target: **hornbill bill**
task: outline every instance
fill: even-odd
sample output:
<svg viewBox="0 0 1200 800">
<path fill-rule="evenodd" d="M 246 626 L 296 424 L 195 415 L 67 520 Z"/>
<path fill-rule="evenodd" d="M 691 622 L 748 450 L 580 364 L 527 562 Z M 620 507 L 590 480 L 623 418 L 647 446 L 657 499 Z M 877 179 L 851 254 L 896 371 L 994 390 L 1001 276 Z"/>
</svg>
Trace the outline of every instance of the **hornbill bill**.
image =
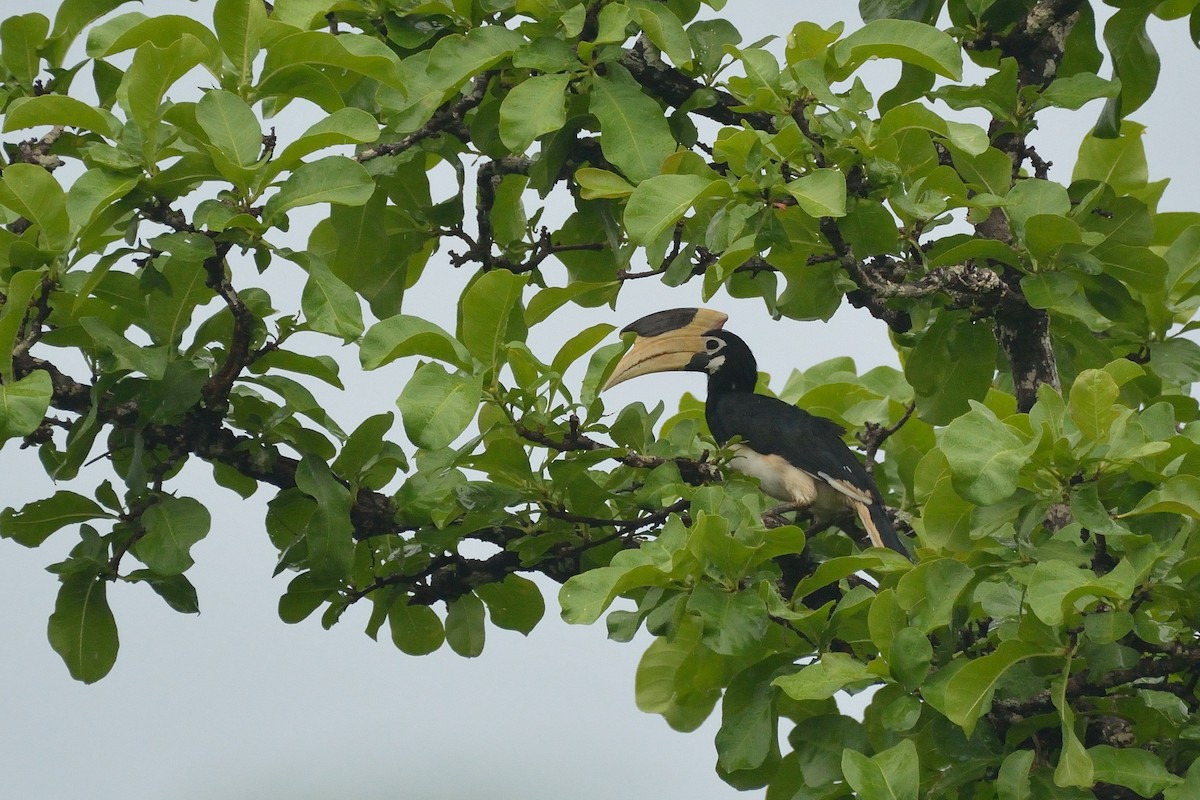
<svg viewBox="0 0 1200 800">
<path fill-rule="evenodd" d="M 736 436 L 740 441 L 732 445 L 731 467 L 760 481 L 764 493 L 798 507 L 812 507 L 815 512 L 836 512 L 848 507 L 856 513 L 874 545 L 888 548 L 909 556 L 885 511 L 883 501 L 871 476 L 840 438 L 844 429 L 833 422 L 775 398 L 754 393 L 758 370 L 754 356 L 741 338 L 721 329 L 728 318 L 724 313 L 702 308 L 683 308 L 652 313 L 626 326 L 621 332 L 637 334 L 632 346 L 616 366 L 604 389 L 643 374 L 670 371 L 706 372 L 708 388 L 705 417 L 714 438 L 723 444 Z"/>
</svg>

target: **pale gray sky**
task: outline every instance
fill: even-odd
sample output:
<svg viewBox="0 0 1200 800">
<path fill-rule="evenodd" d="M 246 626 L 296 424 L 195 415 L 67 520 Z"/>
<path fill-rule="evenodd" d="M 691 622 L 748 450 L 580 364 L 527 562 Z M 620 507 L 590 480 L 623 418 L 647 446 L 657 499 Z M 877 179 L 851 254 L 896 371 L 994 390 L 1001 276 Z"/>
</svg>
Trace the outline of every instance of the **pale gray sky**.
<svg viewBox="0 0 1200 800">
<path fill-rule="evenodd" d="M 189 574 L 200 592 L 201 616 L 179 616 L 140 586 L 113 586 L 110 595 L 121 633 L 121 654 L 111 675 L 92 687 L 74 682 L 45 639 L 58 582 L 43 567 L 65 556 L 74 534 L 62 531 L 37 551 L 0 541 L 0 735 L 0 798 L 122 800 L 289 797 L 298 800 L 428 797 L 458 800 L 489 798 L 604 800 L 618 797 L 687 800 L 736 796 L 713 772 L 715 719 L 695 734 L 681 735 L 633 705 L 633 673 L 647 639 L 626 645 L 606 641 L 603 624 L 574 629 L 558 620 L 554 585 L 547 585 L 548 618 L 527 638 L 490 627 L 483 656 L 467 661 L 445 649 L 424 658 L 406 657 L 385 640 L 375 644 L 362 633 L 366 610 L 354 609 L 328 633 L 314 618 L 292 627 L 279 622 L 275 606 L 288 577 L 270 578 L 276 555 L 262 530 L 266 491 L 246 503 L 212 486 L 209 468 L 195 461 L 172 486 L 207 503 L 213 511 L 213 532 L 193 549 L 197 564 Z M 730 328 L 743 334 L 780 385 L 791 367 L 805 367 L 834 355 L 853 355 L 861 369 L 896 361 L 881 326 L 863 313 L 846 308 L 829 324 L 769 324 L 758 303 L 719 296 L 708 304 L 731 312 Z M 1163 208 L 1184 209 L 1200 183 L 1200 165 L 1194 155 L 1194 88 L 1188 85 L 1199 61 L 1183 23 L 1154 26 L 1165 69 L 1160 89 L 1136 118 L 1146 125 L 1152 177 L 1173 177 Z M 616 314 L 605 310 L 564 313 L 535 331 L 534 349 L 551 353 L 569 332 L 601 320 L 620 325 L 650 310 L 699 302 L 699 286 L 673 291 L 645 280 L 627 289 Z M 786 32 L 800 18 L 830 23 L 838 12 L 856 20 L 855 3 L 731 0 L 724 12 L 750 40 Z M 347 397 L 327 395 L 336 419 L 348 426 L 370 413 L 393 409 L 400 371 L 357 374 L 346 368 Z M 1079 139 L 1099 110 L 1095 104 L 1076 114 L 1059 113 L 1030 139 L 1055 166 L 1051 176 L 1066 182 Z M 9 444 L 0 456 L 7 483 L 3 504 L 16 506 L 54 493 L 32 453 Z M 453 328 L 453 301 L 462 279 L 438 255 L 408 308 Z M 702 381 L 677 377 L 614 390 L 610 408 L 638 398 L 675 405 L 681 386 L 700 393 Z M 146 4 L 143 13 L 174 10 L 210 20 L 211 2 Z M 299 288 L 272 284 L 272 293 L 296 293 Z M 106 474 L 100 464 L 84 473 L 89 478 Z M 782 335 L 795 346 L 779 348 Z"/>
</svg>

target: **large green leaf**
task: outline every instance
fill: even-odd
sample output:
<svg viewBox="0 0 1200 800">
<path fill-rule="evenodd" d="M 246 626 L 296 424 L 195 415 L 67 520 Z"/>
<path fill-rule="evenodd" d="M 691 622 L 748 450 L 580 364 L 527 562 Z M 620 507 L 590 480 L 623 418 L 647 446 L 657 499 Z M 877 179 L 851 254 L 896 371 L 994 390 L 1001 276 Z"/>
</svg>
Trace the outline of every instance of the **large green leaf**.
<svg viewBox="0 0 1200 800">
<path fill-rule="evenodd" d="M 1200 519 L 1200 477 L 1189 474 L 1181 474 L 1170 477 L 1167 481 L 1144 496 L 1134 509 L 1119 516 L 1124 517 L 1155 513 L 1181 514 L 1196 519 Z"/>
<path fill-rule="evenodd" d="M 458 323 L 458 338 L 471 354 L 486 367 L 495 369 L 502 347 L 512 340 L 523 340 L 525 335 L 523 315 L 520 300 L 528 275 L 515 274 L 506 270 L 492 270 L 482 275 L 469 286 L 463 294 L 460 303 Z"/>
<path fill-rule="evenodd" d="M 65 662 L 72 677 L 85 683 L 93 683 L 107 675 L 115 662 L 119 646 L 116 624 L 106 598 L 107 579 L 86 570 L 63 575 L 54 610 L 49 619 L 48 636 L 51 645 Z"/>
<path fill-rule="evenodd" d="M 53 392 L 53 386 L 49 374 L 42 370 L 38 370 L 15 382 L 0 384 L 0 442 L 6 439 L 25 436 L 32 433 L 41 425 L 49 407 Z"/>
<path fill-rule="evenodd" d="M 828 698 L 848 687 L 856 688 L 879 679 L 865 664 L 846 654 L 835 652 L 826 652 L 817 661 L 804 667 L 798 672 L 776 678 L 773 683 L 794 700 L 819 700 Z"/>
<path fill-rule="evenodd" d="M 688 610 L 699 615 L 704 624 L 703 642 L 715 652 L 726 655 L 743 655 L 752 651 L 760 645 L 769 623 L 766 607 L 762 599 L 754 589 L 746 589 L 734 592 L 728 592 L 701 582 L 693 590 L 687 605 Z"/>
<path fill-rule="evenodd" d="M 298 489 L 316 501 L 316 509 L 305 530 L 309 567 L 316 577 L 342 578 L 349 574 L 354 551 L 353 528 L 350 517 L 352 501 L 349 490 L 333 473 L 323 460 L 305 456 L 296 469 L 296 484 Z"/>
<path fill-rule="evenodd" d="M 813 217 L 842 217 L 846 215 L 846 205 L 847 197 L 845 176 L 837 169 L 817 169 L 786 184 L 785 189 L 797 202 L 798 206 Z"/>
<path fill-rule="evenodd" d="M 198 501 L 189 497 L 167 497 L 162 498 L 143 513 L 141 519 L 145 531 L 134 547 L 134 554 L 155 573 L 163 576 L 178 575 L 191 567 L 194 562 L 189 552 L 192 546 L 206 536 L 209 531 L 211 519 L 207 508 Z"/>
<path fill-rule="evenodd" d="M 449 373 L 439 364 L 430 362 L 419 366 L 397 399 L 407 437 L 417 446 L 428 449 L 437 449 L 449 446 L 468 426 L 476 414 L 482 390 L 482 375 L 472 376 L 461 372 Z"/>
<path fill-rule="evenodd" d="M 148 163 L 155 162 L 158 145 L 158 127 L 162 112 L 160 107 L 168 89 L 185 74 L 209 56 L 209 51 L 200 40 L 186 33 L 163 48 L 149 42 L 138 47 L 122 82 L 124 92 L 117 95 L 133 122 L 141 129 L 143 140 L 143 156 Z"/>
<path fill-rule="evenodd" d="M 955 490 L 964 498 L 980 505 L 991 505 L 1011 496 L 1016 489 L 1022 468 L 1038 445 L 1036 439 L 1024 439 L 980 402 L 970 400 L 971 410 L 955 419 L 938 432 L 938 444 L 945 453 L 952 472 Z"/>
<path fill-rule="evenodd" d="M 561 128 L 566 120 L 566 91 L 571 75 L 559 73 L 532 77 L 514 87 L 505 97 L 500 107 L 499 134 L 501 140 L 513 153 L 523 153 L 538 137 Z"/>
<path fill-rule="evenodd" d="M 77 99 L 65 95 L 47 94 L 42 96 L 17 98 L 11 102 L 4 113 L 3 132 L 44 125 L 55 125 L 75 127 L 109 136 L 115 133 L 113 124 L 100 110 Z"/>
<path fill-rule="evenodd" d="M 318 203 L 329 203 L 339 205 L 358 206 L 367 202 L 375 191 L 375 183 L 361 164 L 344 156 L 328 156 L 316 161 L 303 164 L 294 171 L 281 186 L 278 192 L 270 197 L 265 205 L 263 218 L 264 224 L 278 224 L 282 216 L 292 209 Z"/>
<path fill-rule="evenodd" d="M 572 624 L 590 624 L 596 621 L 618 595 L 633 588 L 666 584 L 667 576 L 653 562 L 649 554 L 640 550 L 625 550 L 615 556 L 609 566 L 593 569 L 572 577 L 562 586 L 559 596 L 563 619 Z"/>
<path fill-rule="evenodd" d="M 68 244 L 70 232 L 69 219 L 66 208 L 66 195 L 59 183 L 47 170 L 33 164 L 17 163 L 5 167 L 0 185 L 0 206 L 5 206 L 38 227 L 46 249 L 62 252 Z"/>
<path fill-rule="evenodd" d="M 501 628 L 516 631 L 528 635 L 545 614 L 545 601 L 540 590 L 535 583 L 526 578 L 511 573 L 501 582 L 481 585 L 476 591 L 485 604 L 493 624 Z"/>
<path fill-rule="evenodd" d="M 656 176 L 640 182 L 629 199 L 623 216 L 630 240 L 636 244 L 645 244 L 654 240 L 678 222 L 689 209 L 703 198 L 728 193 L 728 186 L 724 180 L 694 175 L 682 174 Z"/>
<path fill-rule="evenodd" d="M 447 616 L 445 622 L 445 632 L 446 642 L 454 652 L 463 657 L 476 657 L 482 653 L 485 637 L 485 614 L 483 601 L 474 594 L 465 594 L 449 603 Z"/>
<path fill-rule="evenodd" d="M 409 655 L 423 655 L 436 651 L 446 639 L 446 632 L 441 620 L 433 610 L 427 606 L 409 604 L 403 597 L 393 605 L 388 613 L 388 620 L 393 642 L 398 649 Z"/>
<path fill-rule="evenodd" d="M 834 48 L 834 56 L 845 72 L 851 72 L 871 57 L 893 58 L 922 67 L 946 78 L 960 80 L 962 76 L 962 50 L 952 37 L 930 25 L 912 20 L 892 19 L 877 19 L 871 21 L 836 44 Z"/>
<path fill-rule="evenodd" d="M 1141 797 L 1148 798 L 1157 796 L 1170 786 L 1182 783 L 1183 779 L 1169 772 L 1160 757 L 1149 751 L 1138 747 L 1118 747 L 1102 744 L 1087 748 L 1094 765 L 1094 778 L 1098 782 L 1127 787 L 1135 791 Z"/>
<path fill-rule="evenodd" d="M 110 515 L 94 501 L 70 490 L 59 490 L 51 497 L 27 504 L 18 511 L 12 508 L 7 508 L 0 512 L 0 537 L 9 538 L 27 547 L 36 547 L 54 532 L 64 527 L 97 518 Z"/>
<path fill-rule="evenodd" d="M 216 0 L 213 13 L 213 21 L 220 47 L 235 67 L 239 86 L 243 86 L 249 83 L 254 62 L 260 49 L 262 37 L 267 25 L 267 15 L 265 5 L 255 0 Z"/>
<path fill-rule="evenodd" d="M 1153 9 L 1148 6 L 1130 5 L 1119 9 L 1105 24 L 1104 39 L 1112 56 L 1114 76 L 1121 81 L 1121 90 L 1118 96 L 1109 100 L 1101 114 L 1096 127 L 1096 135 L 1108 138 L 1118 135 L 1121 120 L 1142 106 L 1153 92 L 1158 80 L 1161 63 L 1157 51 L 1147 33 L 1147 20 Z"/>
<path fill-rule="evenodd" d="M 40 72 L 40 56 L 39 51 L 46 38 L 50 23 L 44 15 L 39 13 L 28 13 L 8 17 L 0 23 L 0 56 L 7 71 L 13 75 L 18 83 L 31 87 Z"/>
<path fill-rule="evenodd" d="M 1116 382 L 1107 371 L 1095 369 L 1080 372 L 1071 388 L 1068 405 L 1071 417 L 1088 443 L 1099 443 L 1107 438 L 1112 424 L 1118 415 L 1118 410 L 1115 406 L 1120 390 Z"/>
<path fill-rule="evenodd" d="M 947 424 L 969 409 L 970 401 L 983 399 L 992 382 L 998 349 L 990 327 L 986 323 L 973 321 L 964 313 L 942 312 L 915 344 L 904 363 L 905 377 L 914 390 L 918 413 L 922 420 L 934 424 Z"/>
<path fill-rule="evenodd" d="M 1043 653 L 1040 649 L 1033 645 L 1014 640 L 1002 642 L 994 652 L 971 661 L 956 672 L 946 685 L 944 697 L 944 712 L 949 719 L 962 727 L 965 733 L 970 736 L 979 718 L 989 711 L 998 681 L 1009 668 L 1024 660 Z"/>
<path fill-rule="evenodd" d="M 663 161 L 676 149 L 676 142 L 669 129 L 662 108 L 647 95 L 624 67 L 612 63 L 606 76 L 595 76 L 590 95 L 590 110 L 600 122 L 601 130 L 600 141 L 605 158 L 620 169 L 631 181 L 639 182 L 658 174 Z"/>
<path fill-rule="evenodd" d="M 309 276 L 301 296 L 301 304 L 307 324 L 314 330 L 338 337 L 348 343 L 358 338 L 363 331 L 362 311 L 358 295 L 342 281 L 318 258 L 308 258 L 306 264 Z"/>
<path fill-rule="evenodd" d="M 223 157 L 230 158 L 236 166 L 249 167 L 258 160 L 263 147 L 260 124 L 255 114 L 241 97 L 226 91 L 214 90 L 206 93 L 195 106 L 196 120 L 208 137 L 209 141 Z"/>
<path fill-rule="evenodd" d="M 893 747 L 870 757 L 851 749 L 844 750 L 842 757 L 842 770 L 847 783 L 855 790 L 856 796 L 862 800 L 917 800 L 920 786 L 920 758 L 913 740 L 905 739 Z"/>
<path fill-rule="evenodd" d="M 400 314 L 381 321 L 370 328 L 366 333 L 359 349 L 360 359 L 364 369 L 370 370 L 378 368 L 399 358 L 414 355 L 420 355 L 436 359 L 465 368 L 472 364 L 472 354 L 456 339 L 435 324 L 416 316 Z"/>
</svg>

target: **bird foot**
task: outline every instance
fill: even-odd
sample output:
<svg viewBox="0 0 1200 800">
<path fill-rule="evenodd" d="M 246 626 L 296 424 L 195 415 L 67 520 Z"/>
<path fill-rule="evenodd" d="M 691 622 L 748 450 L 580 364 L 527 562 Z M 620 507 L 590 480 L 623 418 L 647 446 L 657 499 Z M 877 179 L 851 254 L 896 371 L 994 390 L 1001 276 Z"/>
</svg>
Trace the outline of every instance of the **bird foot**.
<svg viewBox="0 0 1200 800">
<path fill-rule="evenodd" d="M 783 515 L 797 510 L 802 507 L 793 503 L 787 503 L 772 508 L 764 512 L 761 517 L 764 526 L 769 529 L 775 529 L 792 523 Z"/>
</svg>

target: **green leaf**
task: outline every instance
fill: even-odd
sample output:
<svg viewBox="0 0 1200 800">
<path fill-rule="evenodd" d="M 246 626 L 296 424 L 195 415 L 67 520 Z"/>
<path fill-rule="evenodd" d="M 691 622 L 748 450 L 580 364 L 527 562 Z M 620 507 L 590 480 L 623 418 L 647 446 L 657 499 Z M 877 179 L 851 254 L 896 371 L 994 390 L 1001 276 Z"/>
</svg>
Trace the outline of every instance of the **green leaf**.
<svg viewBox="0 0 1200 800">
<path fill-rule="evenodd" d="M 888 661 L 889 669 L 893 677 L 908 688 L 917 688 L 929 673 L 933 655 L 932 646 L 927 635 L 918 627 L 906 626 L 897 631 L 892 639 Z"/>
<path fill-rule="evenodd" d="M 31 86 L 40 73 L 40 56 L 39 51 L 45 41 L 50 24 L 48 19 L 40 13 L 28 13 L 9 17 L 0 22 L 0 54 L 4 65 L 20 84 Z"/>
<path fill-rule="evenodd" d="M 84 571 L 62 575 L 54 611 L 49 618 L 48 635 L 51 646 L 64 660 L 72 677 L 85 683 L 94 683 L 108 674 L 115 662 L 119 646 L 116 624 L 106 598 L 107 580 L 96 574 Z"/>
<path fill-rule="evenodd" d="M 616 199 L 626 197 L 633 193 L 636 188 L 621 176 L 606 170 L 589 167 L 583 167 L 576 171 L 575 178 L 580 188 L 580 196 L 585 200 L 602 199 Z"/>
<path fill-rule="evenodd" d="M 0 205 L 7 207 L 37 226 L 46 248 L 58 252 L 66 249 L 70 239 L 69 219 L 66 208 L 66 195 L 58 182 L 47 170 L 35 165 L 26 163 L 15 163 L 5 167 L 0 185 Z"/>
<path fill-rule="evenodd" d="M 590 624 L 596 621 L 603 612 L 619 594 L 638 587 L 664 585 L 669 578 L 652 563 L 650 555 L 640 550 L 625 550 L 616 555 L 609 566 L 593 569 L 571 577 L 564 583 L 558 595 L 563 619 L 570 624 Z"/>
<path fill-rule="evenodd" d="M 260 49 L 262 35 L 267 26 L 267 16 L 265 6 L 255 0 L 217 0 L 213 13 L 213 23 L 222 50 L 235 66 L 238 86 L 246 86 L 250 81 L 254 62 Z"/>
<path fill-rule="evenodd" d="M 1100 443 L 1108 438 L 1111 426 L 1119 412 L 1115 406 L 1120 390 L 1116 382 L 1107 371 L 1095 369 L 1089 369 L 1080 373 L 1071 387 L 1068 403 L 1068 409 L 1071 417 L 1087 441 L 1093 443 Z"/>
<path fill-rule="evenodd" d="M 1010 496 L 1015 492 L 1022 469 L 1037 446 L 1037 439 L 1025 441 L 1009 426 L 997 418 L 991 410 L 979 402 L 970 400 L 971 410 L 938 431 L 938 444 L 945 453 L 951 469 L 955 490 L 964 498 L 982 506 L 992 505 Z"/>
<path fill-rule="evenodd" d="M 703 198 L 729 192 L 728 185 L 724 180 L 686 174 L 656 176 L 640 182 L 627 202 L 624 214 L 624 220 L 629 238 L 635 244 L 646 244 L 656 239 L 679 221 L 690 208 Z"/>
<path fill-rule="evenodd" d="M 358 295 L 331 271 L 320 258 L 307 258 L 308 279 L 302 292 L 301 305 L 307 324 L 314 330 L 341 338 L 344 342 L 348 343 L 358 338 L 363 333 L 363 317 Z"/>
<path fill-rule="evenodd" d="M 919 418 L 932 424 L 947 424 L 968 410 L 971 401 L 983 399 L 992 383 L 998 349 L 992 332 L 986 323 L 970 319 L 970 314 L 941 311 L 934 322 L 917 341 L 904 363 L 904 375 L 914 390 Z"/>
<path fill-rule="evenodd" d="M 607 75 L 594 77 L 590 97 L 590 111 L 599 120 L 601 148 L 606 159 L 618 167 L 632 182 L 639 182 L 658 174 L 663 161 L 676 150 L 676 142 L 670 131 L 664 112 L 657 102 L 644 93 L 639 85 L 624 67 L 610 63 Z"/>
<path fill-rule="evenodd" d="M 997 793 L 999 800 L 1031 800 L 1032 796 L 1029 773 L 1035 756 L 1034 750 L 1018 750 L 1009 753 L 1005 758 L 1000 767 L 996 783 Z"/>
<path fill-rule="evenodd" d="M 208 137 L 211 144 L 225 157 L 232 158 L 233 163 L 241 167 L 250 167 L 258 161 L 263 148 L 262 135 L 259 120 L 243 99 L 229 92 L 218 90 L 210 90 L 200 99 L 195 108 L 196 120 Z"/>
<path fill-rule="evenodd" d="M 1087 749 L 1094 765 L 1094 778 L 1096 782 L 1118 785 L 1131 789 L 1144 798 L 1157 796 L 1170 786 L 1182 783 L 1183 779 L 1169 772 L 1159 757 L 1150 751 L 1134 746 L 1119 748 L 1102 744 Z"/>
<path fill-rule="evenodd" d="M 470 367 L 472 363 L 471 354 L 460 342 L 435 324 L 414 316 L 400 314 L 381 321 L 370 328 L 364 336 L 360 349 L 360 360 L 365 370 L 376 369 L 399 358 L 414 355 L 421 355 L 465 368 Z"/>
<path fill-rule="evenodd" d="M 759 769 L 774 753 L 778 757 L 777 721 L 774 706 L 776 692 L 769 681 L 783 659 L 775 658 L 763 661 L 738 673 L 725 694 L 722 705 L 722 723 L 714 741 L 718 755 L 718 768 L 724 773 Z"/>
<path fill-rule="evenodd" d="M 0 537 L 9 538 L 27 547 L 37 547 L 53 533 L 61 528 L 93 519 L 112 516 L 91 499 L 67 490 L 60 490 L 50 497 L 27 504 L 18 511 L 8 507 L 0 514 Z"/>
<path fill-rule="evenodd" d="M 1109 184 L 1117 194 L 1128 194 L 1144 188 L 1149 181 L 1149 170 L 1143 142 L 1145 127 L 1135 122 L 1126 121 L 1121 124 L 1119 136 L 1100 138 L 1093 134 L 1084 138 L 1080 145 L 1072 177 L 1073 181 L 1094 180 Z"/>
<path fill-rule="evenodd" d="M 613 331 L 615 326 L 607 323 L 601 323 L 590 327 L 571 337 L 557 352 L 551 362 L 551 369 L 559 375 L 563 375 L 569 367 L 583 355 L 591 350 L 602 341 Z"/>
<path fill-rule="evenodd" d="M 270 197 L 265 206 L 263 220 L 266 225 L 277 224 L 280 217 L 290 210 L 299 207 L 319 203 L 329 203 L 338 205 L 359 206 L 367 202 L 375 190 L 375 184 L 363 165 L 347 157 L 334 155 L 301 165 L 284 182 L 277 193 Z"/>
<path fill-rule="evenodd" d="M 1119 9 L 1104 25 L 1104 39 L 1112 57 L 1114 77 L 1120 80 L 1121 88 L 1119 96 L 1108 101 L 1097 124 L 1096 135 L 1107 137 L 1117 136 L 1119 121 L 1141 107 L 1152 94 L 1157 83 L 1161 64 L 1156 50 L 1147 32 L 1147 20 L 1153 9 L 1149 6 L 1130 5 Z"/>
<path fill-rule="evenodd" d="M 1083 789 L 1091 789 L 1095 781 L 1094 768 L 1092 760 L 1075 731 L 1074 713 L 1066 698 L 1066 685 L 1071 666 L 1071 659 L 1067 659 L 1063 676 L 1053 683 L 1051 689 L 1051 698 L 1061 717 L 1062 745 L 1059 761 L 1053 774 L 1054 783 L 1061 787 L 1077 787 Z"/>
<path fill-rule="evenodd" d="M 129 194 L 132 189 L 139 184 L 138 176 L 115 174 L 101 168 L 93 168 L 81 175 L 70 187 L 66 196 L 66 207 L 72 229 L 82 229 L 105 214 L 114 203 Z M 81 244 L 80 251 L 86 246 L 87 231 L 83 229 L 80 233 Z"/>
<path fill-rule="evenodd" d="M 687 603 L 688 610 L 699 615 L 704 624 L 703 643 L 715 652 L 725 655 L 744 655 L 760 647 L 767 630 L 769 619 L 764 602 L 754 589 L 746 589 L 734 592 L 724 591 L 708 583 L 698 583 L 692 592 Z"/>
<path fill-rule="evenodd" d="M 796 200 L 799 207 L 813 217 L 842 217 L 846 215 L 846 185 L 845 176 L 837 169 L 816 169 L 805 175 L 786 184 L 785 189 Z"/>
<path fill-rule="evenodd" d="M 11 438 L 22 437 L 32 433 L 41 425 L 48 409 L 53 393 L 53 386 L 49 374 L 43 370 L 38 370 L 15 382 L 0 384 L 0 442 Z"/>
<path fill-rule="evenodd" d="M 309 572 L 303 572 L 296 576 L 289 584 L 286 591 L 280 598 L 278 605 L 278 613 L 281 620 L 287 624 L 296 624 L 307 618 L 323 604 L 328 601 L 335 591 L 330 582 Z"/>
<path fill-rule="evenodd" d="M 979 718 L 990 710 L 996 685 L 1007 669 L 1030 657 L 1045 654 L 1038 648 L 1028 643 L 1012 640 L 1001 642 L 994 652 L 982 657 L 974 659 L 956 672 L 945 687 L 944 701 L 944 712 L 949 719 L 963 728 L 965 734 L 970 737 Z"/>
<path fill-rule="evenodd" d="M 864 664 L 847 654 L 835 652 L 827 652 L 821 655 L 820 660 L 803 667 L 799 672 L 775 678 L 772 683 L 793 699 L 798 701 L 826 699 L 848 687 L 878 681 L 878 677 Z"/>
<path fill-rule="evenodd" d="M 545 612 L 545 601 L 540 590 L 534 582 L 515 574 L 509 574 L 500 583 L 490 583 L 479 586 L 476 591 L 487 607 L 492 623 L 501 628 L 516 631 L 528 635 L 542 618 Z"/>
<path fill-rule="evenodd" d="M 134 555 L 155 573 L 164 576 L 178 575 L 190 568 L 194 563 L 190 553 L 190 548 L 208 534 L 211 522 L 210 514 L 205 506 L 193 498 L 167 496 L 148 508 L 140 517 L 145 533 L 134 545 Z"/>
<path fill-rule="evenodd" d="M 388 620 L 393 642 L 398 649 L 409 655 L 424 655 L 436 651 L 445 640 L 445 630 L 440 619 L 434 611 L 427 606 L 410 604 L 407 597 L 403 597 L 391 607 L 388 613 Z"/>
<path fill-rule="evenodd" d="M 908 612 L 912 625 L 926 634 L 951 623 L 958 598 L 974 577 L 974 571 L 963 563 L 950 557 L 922 561 L 902 576 L 896 586 L 897 598 L 901 606 Z"/>
<path fill-rule="evenodd" d="M 60 67 L 67 50 L 77 36 L 88 24 L 123 4 L 126 0 L 64 0 L 58 6 L 50 39 L 43 48 L 43 56 L 55 67 Z"/>
<path fill-rule="evenodd" d="M 524 153 L 536 139 L 545 134 L 562 128 L 566 120 L 566 94 L 571 75 L 559 73 L 531 77 L 511 89 L 505 97 L 500 107 L 499 134 L 501 140 L 513 153 Z"/>
<path fill-rule="evenodd" d="M 174 610 L 180 613 L 199 614 L 198 598 L 194 585 L 183 575 L 161 576 L 148 570 L 136 570 L 125 576 L 125 580 L 131 582 L 144 582 Z"/>
<path fill-rule="evenodd" d="M 483 274 L 468 287 L 461 297 L 458 322 L 458 338 L 471 354 L 490 370 L 496 368 L 501 348 L 510 341 L 524 339 L 524 320 L 520 303 L 522 292 L 528 278 L 526 274 L 516 274 L 499 268 Z"/>
<path fill-rule="evenodd" d="M 474 594 L 466 594 L 448 603 L 448 611 L 445 623 L 445 635 L 446 641 L 454 652 L 463 657 L 472 658 L 481 654 L 484 646 L 485 634 L 485 614 L 483 601 Z"/>
<path fill-rule="evenodd" d="M 842 68 L 844 74 L 850 74 L 871 57 L 892 58 L 924 68 L 944 77 L 959 81 L 962 76 L 962 50 L 952 37 L 930 25 L 910 20 L 890 19 L 875 19 L 834 45 L 834 57 Z"/>
<path fill-rule="evenodd" d="M 354 553 L 353 526 L 350 517 L 352 502 L 349 490 L 332 472 L 326 462 L 318 458 L 304 456 L 296 469 L 296 487 L 316 502 L 316 509 L 304 530 L 309 568 L 316 578 L 341 579 L 350 573 Z"/>
<path fill-rule="evenodd" d="M 77 99 L 65 95 L 47 94 L 34 97 L 20 97 L 10 103 L 4 114 L 3 131 L 8 132 L 25 128 L 46 125 L 57 125 L 90 130 L 110 137 L 115 133 L 109 119 L 96 108 Z"/>
<path fill-rule="evenodd" d="M 712 663 L 712 657 L 699 642 L 701 624 L 695 617 L 685 616 L 672 638 L 656 638 L 645 651 L 638 665 L 635 682 L 635 697 L 638 708 L 644 712 L 662 714 L 673 729 L 686 731 L 694 730 L 708 717 L 720 696 L 720 688 L 704 685 L 703 680 L 704 673 L 718 666 Z"/>
<path fill-rule="evenodd" d="M 1200 519 L 1200 477 L 1188 474 L 1180 474 L 1170 477 L 1167 481 L 1144 496 L 1133 510 L 1119 515 L 1119 518 L 1154 513 L 1163 513 L 1180 514 L 1196 519 Z"/>
<path fill-rule="evenodd" d="M 1071 75 L 1057 78 L 1039 97 L 1039 105 L 1059 107 L 1071 110 L 1077 110 L 1087 103 L 1095 99 L 1116 97 L 1120 91 L 1122 83 L 1118 80 L 1108 80 L 1089 72 L 1082 72 Z"/>
<path fill-rule="evenodd" d="M 482 375 L 472 376 L 461 372 L 450 373 L 437 363 L 425 363 L 418 367 L 397 400 L 407 437 L 417 446 L 427 449 L 440 449 L 448 446 L 463 432 L 473 419 L 478 408 L 482 391 Z"/>
<path fill-rule="evenodd" d="M 666 54 L 676 66 L 689 71 L 692 66 L 692 54 L 691 43 L 680 19 L 671 7 L 648 0 L 627 0 L 626 5 L 630 10 L 634 20 L 653 44 Z"/>
<path fill-rule="evenodd" d="M 358 108 L 340 108 L 325 116 L 312 125 L 271 160 L 266 168 L 267 177 L 272 178 L 281 171 L 295 168 L 306 155 L 328 147 L 349 144 L 362 144 L 373 142 L 379 138 L 380 131 L 379 122 L 370 114 Z"/>
<path fill-rule="evenodd" d="M 160 107 L 167 90 L 186 73 L 206 59 L 209 54 L 204 44 L 194 36 L 185 34 L 166 47 L 160 48 L 148 42 L 138 47 L 122 82 L 123 92 L 118 92 L 118 98 L 136 126 L 141 129 L 144 141 L 143 154 L 147 162 L 155 162 L 158 148 L 157 131 L 161 113 Z"/>
<path fill-rule="evenodd" d="M 372 78 L 388 86 L 403 90 L 405 85 L 398 69 L 398 59 L 384 46 L 369 46 L 363 37 L 334 35 L 324 31 L 301 31 L 269 41 L 259 83 L 260 87 L 279 74 L 296 65 L 309 65 L 328 68 L 332 76 L 344 70 L 355 74 Z M 363 46 L 364 53 L 352 52 L 350 41 Z"/>
<path fill-rule="evenodd" d="M 920 783 L 920 758 L 913 740 L 904 738 L 900 743 L 869 758 L 861 753 L 848 748 L 843 751 L 841 767 L 846 781 L 855 791 L 861 800 L 917 800 Z"/>
<path fill-rule="evenodd" d="M 3 306 L 0 306 L 0 381 L 12 382 L 14 378 L 12 354 L 34 295 L 47 276 L 41 270 L 23 270 L 11 276 L 6 288 Z M 0 201 L 5 184 L 0 180 Z M 8 171 L 12 170 L 20 164 L 9 166 Z"/>
</svg>

